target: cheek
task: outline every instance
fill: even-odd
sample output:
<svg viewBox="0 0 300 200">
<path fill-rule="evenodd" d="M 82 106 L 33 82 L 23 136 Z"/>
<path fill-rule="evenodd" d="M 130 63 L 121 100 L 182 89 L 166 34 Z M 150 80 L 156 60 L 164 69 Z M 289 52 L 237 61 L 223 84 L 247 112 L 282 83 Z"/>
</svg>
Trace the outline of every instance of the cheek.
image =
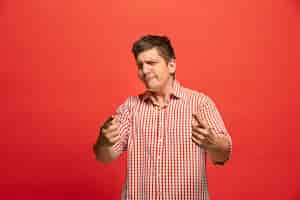
<svg viewBox="0 0 300 200">
<path fill-rule="evenodd" d="M 160 79 L 165 79 L 168 75 L 168 71 L 165 69 L 159 69 L 161 70 L 157 71 L 157 73 L 156 73 L 159 78 L 160 76 Z"/>
<path fill-rule="evenodd" d="M 143 74 L 139 69 L 137 73 L 139 79 L 143 79 Z"/>
</svg>

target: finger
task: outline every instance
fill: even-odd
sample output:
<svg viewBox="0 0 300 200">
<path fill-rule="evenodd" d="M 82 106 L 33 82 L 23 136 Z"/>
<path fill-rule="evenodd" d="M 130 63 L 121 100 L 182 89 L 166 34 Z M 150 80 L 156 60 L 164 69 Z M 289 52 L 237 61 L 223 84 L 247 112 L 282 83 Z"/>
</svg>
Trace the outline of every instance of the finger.
<svg viewBox="0 0 300 200">
<path fill-rule="evenodd" d="M 114 118 L 109 122 L 112 124 L 114 124 L 118 123 L 118 119 L 114 116 L 111 116 Z"/>
<path fill-rule="evenodd" d="M 214 139 L 211 135 L 207 129 L 198 128 L 197 127 L 195 131 L 192 131 L 192 136 L 202 141 L 202 143 L 208 144 L 212 144 L 214 143 Z"/>
<path fill-rule="evenodd" d="M 203 120 L 200 120 L 199 125 L 199 126 L 203 128 L 208 129 L 210 128 L 207 122 Z"/>
<path fill-rule="evenodd" d="M 117 130 L 119 128 L 119 124 L 117 122 L 113 123 L 112 122 L 114 121 L 111 121 L 101 127 L 100 130 L 100 134 L 102 133 L 106 134 L 108 132 Z"/>
<path fill-rule="evenodd" d="M 210 129 L 206 129 L 198 128 L 198 132 L 196 133 L 203 135 L 201 136 L 205 137 L 205 142 L 211 144 L 213 144 L 215 140 L 215 138 L 213 134 L 214 133 L 211 133 Z"/>
<path fill-rule="evenodd" d="M 102 135 L 106 135 L 110 133 L 110 132 L 114 132 L 118 130 L 118 127 L 112 126 L 104 128 L 103 127 L 100 131 L 101 136 Z"/>
<path fill-rule="evenodd" d="M 109 124 L 110 122 L 114 120 L 114 116 L 113 115 L 109 117 L 105 122 L 105 124 Z"/>
<path fill-rule="evenodd" d="M 119 132 L 117 131 L 112 131 L 105 133 L 104 137 L 105 135 L 106 138 L 110 138 L 114 137 L 119 136 Z"/>
<path fill-rule="evenodd" d="M 192 141 L 197 145 L 202 148 L 204 147 L 204 145 L 201 141 L 194 137 L 192 137 Z"/>
<path fill-rule="evenodd" d="M 197 139 L 196 137 L 192 136 L 192 141 L 199 145 L 200 144 L 202 144 L 201 140 Z"/>
<path fill-rule="evenodd" d="M 192 127 L 192 131 L 197 132 L 197 133 L 202 135 L 206 137 L 209 135 L 208 129 L 206 129 L 198 127 Z"/>
<path fill-rule="evenodd" d="M 195 144 L 202 148 L 207 149 L 210 144 L 206 142 L 196 139 L 198 138 L 192 137 L 192 141 L 195 143 L 197 143 Z"/>
<path fill-rule="evenodd" d="M 214 140 L 211 136 L 210 138 L 210 134 L 208 137 L 206 137 L 207 142 L 210 144 L 214 144 Z"/>
<path fill-rule="evenodd" d="M 109 117 L 103 124 L 102 128 L 107 128 L 111 123 L 114 119 L 114 116 L 113 115 Z"/>
<path fill-rule="evenodd" d="M 108 132 L 118 130 L 119 126 L 118 124 L 112 124 L 106 128 L 104 129 Z"/>
<path fill-rule="evenodd" d="M 110 145 L 115 143 L 116 142 L 120 139 L 120 136 L 118 135 L 111 137 L 105 137 L 101 140 L 106 144 L 110 144 Z"/>
<path fill-rule="evenodd" d="M 198 121 L 194 115 L 193 114 L 192 126 L 198 126 L 199 122 L 198 124 Z"/>
<path fill-rule="evenodd" d="M 194 119 L 198 122 L 198 126 L 200 126 L 202 128 L 209 128 L 208 124 L 204 121 L 206 120 L 202 120 L 200 116 L 200 114 L 193 114 Z"/>
<path fill-rule="evenodd" d="M 195 119 L 198 124 L 199 124 L 201 120 L 199 114 L 195 113 L 192 114 L 192 115 L 194 119 Z"/>
<path fill-rule="evenodd" d="M 213 136 L 217 136 L 217 134 L 214 128 L 209 128 L 211 133 L 212 133 Z"/>
<path fill-rule="evenodd" d="M 118 142 L 119 140 L 120 142 L 120 136 L 115 136 L 117 137 L 114 137 L 110 139 L 110 143 L 114 144 Z"/>
<path fill-rule="evenodd" d="M 104 137 L 106 139 L 110 139 L 108 138 L 114 137 L 118 135 L 119 135 L 119 131 L 117 130 L 111 130 L 103 129 L 100 134 L 100 137 Z"/>
<path fill-rule="evenodd" d="M 213 128 L 209 128 L 208 140 L 209 140 L 211 144 L 214 144 L 217 136 L 216 132 Z"/>
<path fill-rule="evenodd" d="M 198 139 L 199 140 L 204 141 L 206 137 L 204 135 L 200 134 L 197 132 L 192 132 L 192 137 L 194 137 Z"/>
<path fill-rule="evenodd" d="M 112 135 L 106 136 L 105 139 L 107 142 L 111 144 L 114 143 L 120 139 L 120 136 L 118 134 L 114 134 Z"/>
</svg>

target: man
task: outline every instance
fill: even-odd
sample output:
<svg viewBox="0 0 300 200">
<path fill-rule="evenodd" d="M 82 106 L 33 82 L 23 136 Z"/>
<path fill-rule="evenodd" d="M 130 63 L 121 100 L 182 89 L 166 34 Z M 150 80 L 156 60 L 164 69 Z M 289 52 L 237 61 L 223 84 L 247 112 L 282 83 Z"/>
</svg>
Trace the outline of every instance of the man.
<svg viewBox="0 0 300 200">
<path fill-rule="evenodd" d="M 116 114 L 112 116 L 101 126 L 100 135 L 94 147 L 94 151 L 97 159 L 103 162 L 110 162 L 117 158 L 124 151 L 128 151 L 127 164 L 127 177 L 122 197 L 124 199 L 150 199 L 168 199 L 172 200 L 179 199 L 194 199 L 205 200 L 209 199 L 206 175 L 206 152 L 214 164 L 223 164 L 229 159 L 231 152 L 231 138 L 213 101 L 205 94 L 185 88 L 175 79 L 176 65 L 174 51 L 168 38 L 163 36 L 147 35 L 135 42 L 132 49 L 138 68 L 138 77 L 145 85 L 146 91 L 138 96 L 129 97 L 117 110 Z"/>
</svg>

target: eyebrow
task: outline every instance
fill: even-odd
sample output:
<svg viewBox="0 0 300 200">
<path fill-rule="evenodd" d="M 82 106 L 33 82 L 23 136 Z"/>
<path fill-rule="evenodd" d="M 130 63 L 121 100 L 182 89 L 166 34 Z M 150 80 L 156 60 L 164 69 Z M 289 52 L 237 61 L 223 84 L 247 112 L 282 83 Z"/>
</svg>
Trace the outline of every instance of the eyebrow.
<svg viewBox="0 0 300 200">
<path fill-rule="evenodd" d="M 157 58 L 148 58 L 143 61 L 145 62 L 157 62 L 160 60 Z M 142 62 L 138 60 L 137 62 L 139 63 Z"/>
<path fill-rule="evenodd" d="M 143 63 L 156 63 L 160 61 L 156 60 L 152 59 L 154 60 L 146 60 L 143 62 L 139 61 L 135 62 L 138 64 L 136 65 L 141 65 Z"/>
</svg>

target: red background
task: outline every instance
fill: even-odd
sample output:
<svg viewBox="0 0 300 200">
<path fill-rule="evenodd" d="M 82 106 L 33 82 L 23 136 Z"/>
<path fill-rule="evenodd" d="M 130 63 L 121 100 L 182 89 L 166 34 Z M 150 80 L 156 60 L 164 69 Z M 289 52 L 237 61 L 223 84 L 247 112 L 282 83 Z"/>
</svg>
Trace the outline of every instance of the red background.
<svg viewBox="0 0 300 200">
<path fill-rule="evenodd" d="M 296 200 L 300 198 L 299 123 L 299 84 L 300 50 L 300 0 L 253 0 L 249 1 L 223 0 L 201 1 L 197 0 L 183 1 L 158 0 L 146 1 L 128 0 L 94 1 L 63 1 L 59 0 L 43 1 L 34 0 L 22 1 L 0 0 L 0 45 L 1 87 L 0 190 L 1 199 L 119 199 L 126 168 L 126 155 L 111 164 L 103 164 L 96 162 L 92 151 L 92 145 L 97 137 L 98 127 L 128 96 L 137 94 L 143 90 L 142 84 L 138 81 L 133 57 L 130 52 L 132 42 L 142 35 L 147 33 L 168 35 L 172 40 L 177 56 L 177 77 L 182 84 L 188 87 L 203 91 L 214 99 L 232 136 L 234 144 L 232 159 L 225 167 L 208 166 L 209 188 L 213 199 L 231 200 L 250 199 Z"/>
</svg>

